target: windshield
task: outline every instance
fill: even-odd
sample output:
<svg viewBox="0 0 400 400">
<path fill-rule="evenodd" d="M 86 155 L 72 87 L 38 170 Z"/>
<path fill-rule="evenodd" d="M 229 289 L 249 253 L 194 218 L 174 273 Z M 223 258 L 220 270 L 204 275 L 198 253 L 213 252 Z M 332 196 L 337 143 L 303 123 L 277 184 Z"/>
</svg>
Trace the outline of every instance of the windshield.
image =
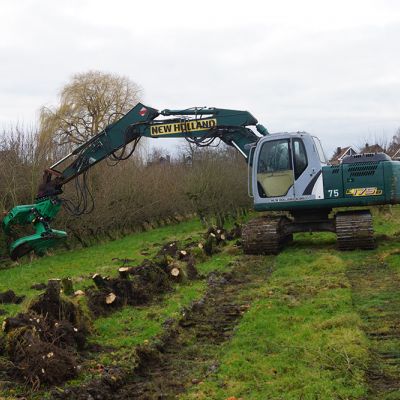
<svg viewBox="0 0 400 400">
<path fill-rule="evenodd" d="M 317 137 L 313 137 L 314 142 L 315 146 L 316 149 L 319 156 L 320 162 L 326 164 L 327 162 L 327 160 L 325 155 L 321 144 L 319 139 Z"/>
</svg>

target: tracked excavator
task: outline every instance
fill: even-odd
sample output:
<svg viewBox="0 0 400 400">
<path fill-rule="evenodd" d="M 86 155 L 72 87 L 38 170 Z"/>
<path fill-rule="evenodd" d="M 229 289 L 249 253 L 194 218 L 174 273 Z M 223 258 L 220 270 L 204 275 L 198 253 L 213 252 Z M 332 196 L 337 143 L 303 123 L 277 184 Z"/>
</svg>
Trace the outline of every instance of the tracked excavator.
<svg viewBox="0 0 400 400">
<path fill-rule="evenodd" d="M 68 202 L 60 197 L 63 192 L 63 186 L 72 180 L 84 192 L 87 171 L 97 163 L 108 158 L 119 161 L 125 159 L 132 154 L 140 138 L 184 138 L 200 147 L 210 145 L 216 138 L 236 148 L 247 161 L 249 173 L 248 192 L 253 199 L 255 211 L 276 211 L 275 216 L 261 216 L 250 221 L 243 228 L 242 240 L 244 252 L 250 254 L 277 254 L 284 244 L 292 240 L 293 233 L 300 232 L 328 231 L 336 233 L 339 249 L 346 250 L 357 248 L 370 249 L 374 247 L 372 219 L 368 206 L 400 203 L 400 162 L 393 161 L 385 154 L 361 154 L 346 156 L 340 165 L 328 165 L 319 139 L 305 132 L 270 134 L 250 112 L 216 108 L 194 108 L 179 110 L 157 110 L 139 103 L 125 115 L 44 171 L 35 204 L 15 206 L 5 217 L 2 222 L 3 231 L 9 236 L 17 225 L 33 224 L 35 233 L 15 240 L 10 244 L 10 257 L 16 259 L 32 251 L 39 255 L 68 236 L 65 232 L 51 228 L 50 223 L 56 216 L 62 205 L 68 206 Z M 331 212 L 344 207 L 361 207 L 361 209 Z M 87 202 L 87 196 L 82 195 L 81 203 Z"/>
</svg>

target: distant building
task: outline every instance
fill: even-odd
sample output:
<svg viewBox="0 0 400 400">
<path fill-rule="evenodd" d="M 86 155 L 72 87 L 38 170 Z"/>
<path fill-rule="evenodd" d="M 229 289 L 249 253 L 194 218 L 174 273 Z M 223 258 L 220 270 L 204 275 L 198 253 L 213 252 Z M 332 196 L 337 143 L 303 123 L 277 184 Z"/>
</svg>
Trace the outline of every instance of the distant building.
<svg viewBox="0 0 400 400">
<path fill-rule="evenodd" d="M 350 155 L 357 154 L 357 151 L 351 146 L 343 147 L 345 148 L 338 147 L 336 150 L 333 156 L 330 161 L 330 162 L 332 165 L 336 165 L 340 164 L 345 156 Z"/>
<path fill-rule="evenodd" d="M 385 153 L 385 150 L 379 145 L 377 144 L 369 145 L 367 142 L 364 147 L 361 149 L 361 153 Z"/>
<path fill-rule="evenodd" d="M 171 164 L 171 158 L 168 154 L 164 156 L 155 155 L 152 159 L 152 160 L 147 162 L 147 167 L 153 166 L 156 165 L 166 165 Z"/>
<path fill-rule="evenodd" d="M 400 144 L 392 144 L 388 150 L 387 153 L 390 157 L 394 160 L 400 161 Z"/>
</svg>

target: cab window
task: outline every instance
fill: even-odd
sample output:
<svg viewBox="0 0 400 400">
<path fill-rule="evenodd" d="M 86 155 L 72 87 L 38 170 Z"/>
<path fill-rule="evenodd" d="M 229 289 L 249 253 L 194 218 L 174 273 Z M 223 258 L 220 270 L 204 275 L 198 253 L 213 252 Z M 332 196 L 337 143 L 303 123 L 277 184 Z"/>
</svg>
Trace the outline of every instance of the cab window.
<svg viewBox="0 0 400 400">
<path fill-rule="evenodd" d="M 284 139 L 282 140 L 269 141 L 263 144 L 260 154 L 258 165 L 258 173 L 264 173 L 268 172 L 271 173 L 279 171 L 283 171 L 291 169 L 291 161 L 289 145 L 289 140 Z"/>
<path fill-rule="evenodd" d="M 294 178 L 291 158 L 290 143 L 289 139 L 280 139 L 276 140 L 266 141 L 262 146 L 259 155 L 257 167 L 257 182 L 258 192 L 260 197 L 280 197 L 285 196 L 294 183 Z"/>
<path fill-rule="evenodd" d="M 326 156 L 325 155 L 320 141 L 317 137 L 313 137 L 313 139 L 315 146 L 316 149 L 321 163 L 326 164 L 327 162 Z"/>
<path fill-rule="evenodd" d="M 308 164 L 307 156 L 304 144 L 302 140 L 300 139 L 294 139 L 293 141 L 294 163 L 294 175 L 296 180 L 299 178 L 306 168 Z"/>
</svg>

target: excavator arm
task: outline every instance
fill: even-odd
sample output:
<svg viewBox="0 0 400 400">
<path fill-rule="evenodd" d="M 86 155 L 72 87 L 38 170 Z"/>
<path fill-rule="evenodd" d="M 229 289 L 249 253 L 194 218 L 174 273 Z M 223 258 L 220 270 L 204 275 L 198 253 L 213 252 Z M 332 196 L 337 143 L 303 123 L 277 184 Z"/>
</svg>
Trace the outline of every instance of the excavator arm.
<svg viewBox="0 0 400 400">
<path fill-rule="evenodd" d="M 72 180 L 76 180 L 82 174 L 85 178 L 85 173 L 94 165 L 107 158 L 119 161 L 128 158 L 133 152 L 141 137 L 160 138 L 185 138 L 189 141 L 199 146 L 207 146 L 214 140 L 218 138 L 227 144 L 236 148 L 245 158 L 247 162 L 251 162 L 249 154 L 251 144 L 257 141 L 259 137 L 268 134 L 267 130 L 247 111 L 243 111 L 213 108 L 194 108 L 182 110 L 157 110 L 139 103 L 120 119 L 80 146 L 68 155 L 44 171 L 43 178 L 39 188 L 35 204 L 15 206 L 3 219 L 2 226 L 5 233 L 10 236 L 14 226 L 32 224 L 35 230 L 34 234 L 17 239 L 10 245 L 10 255 L 12 259 L 17 259 L 32 251 L 39 255 L 44 253 L 47 248 L 52 247 L 61 240 L 68 236 L 65 232 L 50 228 L 49 224 L 55 217 L 59 211 L 64 201 L 59 196 L 63 193 L 62 186 Z M 254 133 L 248 126 L 255 126 L 259 134 Z M 156 119 L 161 116 L 171 118 Z"/>
</svg>

